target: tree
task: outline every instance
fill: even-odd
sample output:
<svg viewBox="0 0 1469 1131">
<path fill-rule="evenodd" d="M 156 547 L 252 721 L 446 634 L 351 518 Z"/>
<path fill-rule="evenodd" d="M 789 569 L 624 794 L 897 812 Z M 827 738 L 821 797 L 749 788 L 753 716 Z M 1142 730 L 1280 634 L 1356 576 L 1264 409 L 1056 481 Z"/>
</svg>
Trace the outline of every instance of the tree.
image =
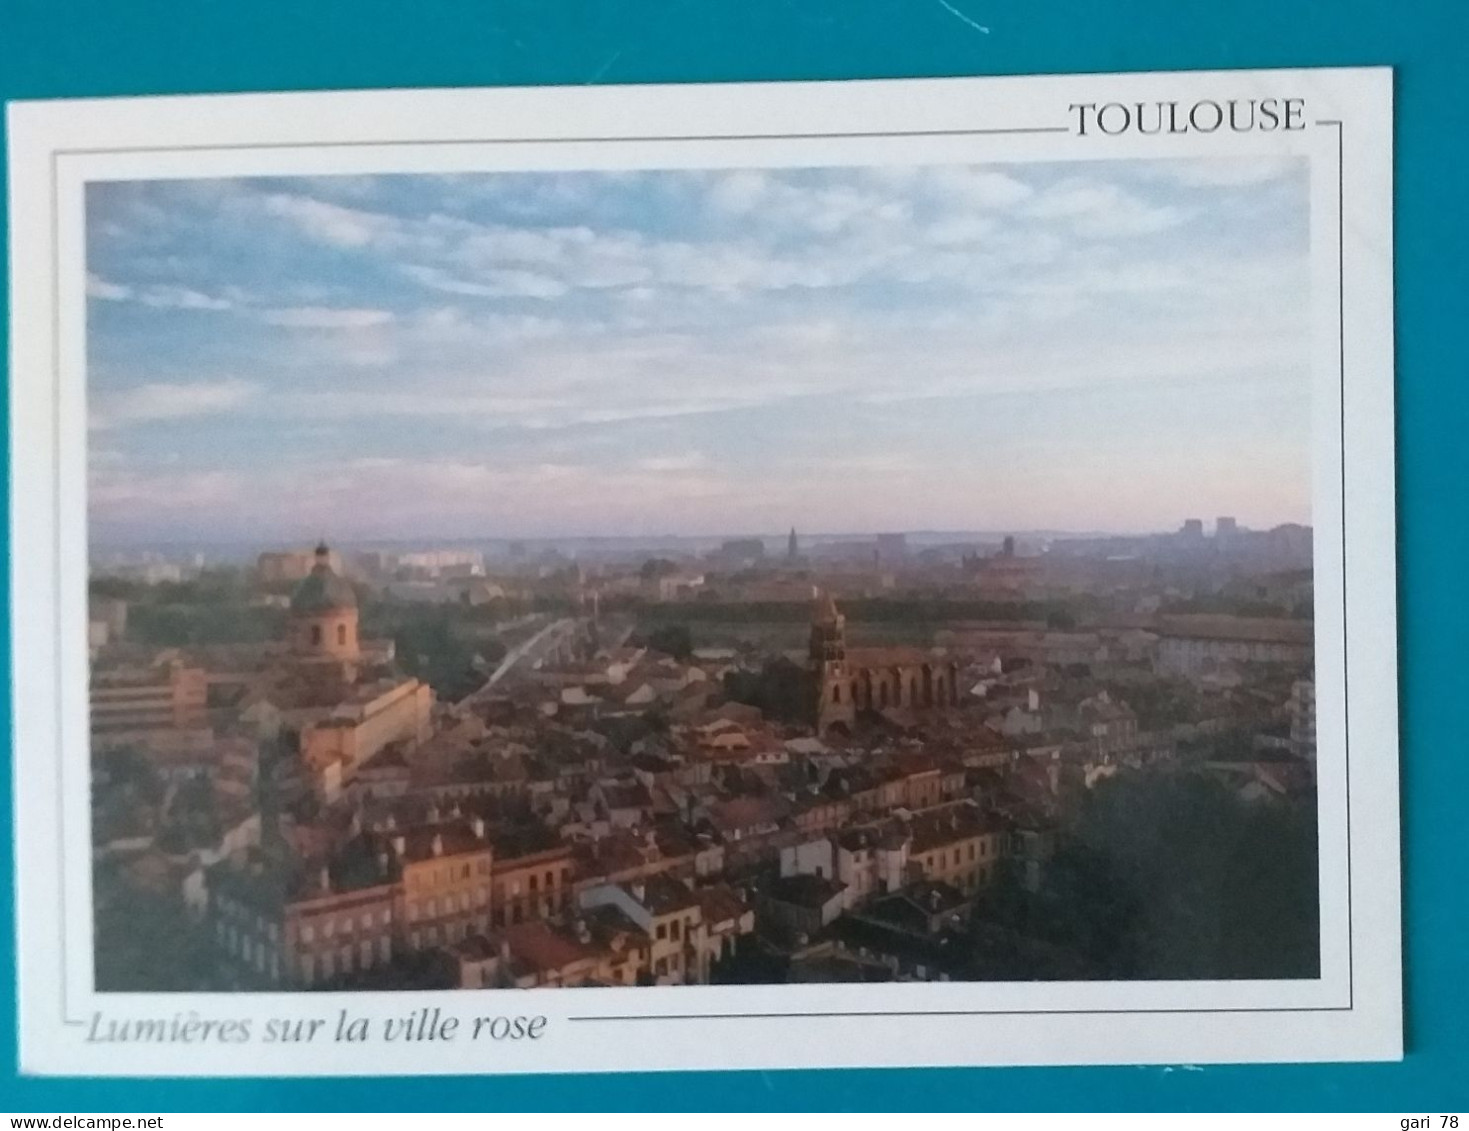
<svg viewBox="0 0 1469 1131">
<path fill-rule="evenodd" d="M 759 708 L 766 717 L 782 722 L 795 723 L 808 722 L 811 714 L 814 692 L 812 677 L 808 671 L 785 657 L 777 657 L 766 662 L 759 672 L 739 671 L 730 672 L 725 679 L 725 692 L 731 699 Z"/>
<path fill-rule="evenodd" d="M 640 577 L 645 581 L 651 581 L 674 574 L 678 569 L 677 563 L 663 558 L 650 558 L 644 562 L 639 571 Z"/>
<path fill-rule="evenodd" d="M 674 624 L 659 627 L 649 632 L 646 638 L 647 646 L 651 649 L 662 653 L 680 661 L 686 660 L 693 654 L 693 643 L 691 631 L 686 625 Z"/>
<path fill-rule="evenodd" d="M 1047 868 L 1041 890 L 1033 895 L 1013 888 L 1002 889 L 984 908 L 984 920 L 1083 956 L 1097 978 L 1195 979 L 1316 977 L 1319 966 L 1319 912 L 1314 799 L 1299 804 L 1247 805 L 1213 778 L 1195 774 L 1146 771 L 1118 774 L 1091 789 Z"/>
</svg>

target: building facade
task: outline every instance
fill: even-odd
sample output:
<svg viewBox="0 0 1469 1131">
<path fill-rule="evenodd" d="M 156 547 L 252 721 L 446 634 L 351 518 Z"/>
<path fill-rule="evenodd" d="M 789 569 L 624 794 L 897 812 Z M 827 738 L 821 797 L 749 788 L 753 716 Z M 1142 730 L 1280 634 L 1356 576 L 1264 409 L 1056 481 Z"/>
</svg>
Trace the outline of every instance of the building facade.
<svg viewBox="0 0 1469 1131">
<path fill-rule="evenodd" d="M 825 734 L 837 725 L 851 728 L 859 711 L 927 711 L 957 705 L 959 694 L 959 672 L 957 662 L 913 648 L 894 647 L 848 649 L 846 642 L 845 619 L 828 593 L 818 599 L 811 624 L 809 663 L 815 689 L 814 724 L 818 734 Z"/>
</svg>

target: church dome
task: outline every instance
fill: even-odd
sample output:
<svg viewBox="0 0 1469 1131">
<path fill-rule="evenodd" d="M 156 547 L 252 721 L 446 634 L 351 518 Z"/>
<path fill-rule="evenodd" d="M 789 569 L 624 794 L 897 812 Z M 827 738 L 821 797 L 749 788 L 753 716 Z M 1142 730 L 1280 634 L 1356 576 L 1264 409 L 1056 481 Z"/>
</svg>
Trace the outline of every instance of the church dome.
<svg viewBox="0 0 1469 1131">
<path fill-rule="evenodd" d="M 357 603 L 356 594 L 351 584 L 334 570 L 330 563 L 330 550 L 323 544 L 316 549 L 316 563 L 311 572 L 298 586 L 291 598 L 291 612 L 300 615 L 312 615 L 343 609 L 355 608 Z"/>
</svg>

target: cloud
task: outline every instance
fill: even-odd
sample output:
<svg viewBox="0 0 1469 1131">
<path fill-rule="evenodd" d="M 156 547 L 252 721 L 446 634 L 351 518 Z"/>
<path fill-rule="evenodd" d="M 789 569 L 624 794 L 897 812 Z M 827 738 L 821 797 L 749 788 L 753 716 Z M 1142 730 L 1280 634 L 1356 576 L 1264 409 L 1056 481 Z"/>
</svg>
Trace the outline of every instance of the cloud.
<svg viewBox="0 0 1469 1131">
<path fill-rule="evenodd" d="M 211 296 L 189 288 L 164 284 L 159 284 L 137 287 L 110 282 L 94 274 L 89 274 L 86 289 L 89 297 L 105 301 L 122 302 L 133 302 L 155 309 L 175 309 L 220 311 L 234 309 L 235 302 L 227 298 Z"/>
<path fill-rule="evenodd" d="M 709 203 L 718 211 L 735 215 L 743 215 L 752 211 L 765 197 L 769 190 L 769 179 L 764 173 L 752 170 L 738 170 L 718 177 L 709 192 Z"/>
<path fill-rule="evenodd" d="M 642 458 L 635 463 L 639 470 L 658 473 L 681 473 L 693 471 L 709 466 L 709 460 L 701 453 L 694 452 L 680 455 L 670 455 Z"/>
<path fill-rule="evenodd" d="M 325 202 L 303 195 L 279 193 L 267 196 L 262 203 L 267 214 L 286 219 L 312 240 L 336 247 L 352 249 L 367 247 L 384 235 L 388 229 L 385 218 L 373 213 Z"/>
<path fill-rule="evenodd" d="M 1149 205 L 1110 182 L 1077 178 L 1061 182 L 1039 195 L 1026 206 L 1026 213 L 1035 220 L 1068 222 L 1074 232 L 1084 237 L 1104 239 L 1154 234 L 1180 225 L 1190 218 L 1185 210 L 1174 205 Z"/>
<path fill-rule="evenodd" d="M 1204 158 L 1188 161 L 1160 161 L 1146 166 L 1147 171 L 1190 188 L 1250 188 L 1304 173 L 1307 167 L 1306 159 L 1299 157 L 1271 158 L 1253 157 Z"/>
<path fill-rule="evenodd" d="M 132 296 L 132 288 L 109 282 L 94 274 L 88 274 L 86 291 L 89 297 L 109 301 L 128 301 Z"/>
<path fill-rule="evenodd" d="M 234 303 L 224 298 L 210 296 L 188 288 L 174 286 L 160 285 L 146 288 L 137 294 L 137 300 L 146 306 L 162 309 L 176 309 L 222 311 L 234 309 Z"/>
<path fill-rule="evenodd" d="M 428 288 L 452 294 L 490 298 L 519 297 L 547 299 L 559 297 L 567 292 L 568 286 L 543 274 L 521 270 L 488 270 L 474 280 L 461 279 L 439 268 L 412 264 L 402 267 L 403 274 Z"/>
<path fill-rule="evenodd" d="M 924 230 L 923 237 L 926 242 L 938 245 L 974 243 L 988 236 L 995 230 L 996 222 L 988 217 L 976 215 L 966 215 L 947 218 L 931 225 Z"/>
<path fill-rule="evenodd" d="M 269 324 L 293 328 L 337 330 L 349 330 L 383 326 L 393 322 L 394 316 L 390 311 L 365 308 L 308 307 L 267 310 L 260 314 L 261 320 Z"/>
<path fill-rule="evenodd" d="M 260 391 L 256 384 L 236 379 L 180 383 L 146 383 L 105 398 L 96 406 L 90 424 L 96 431 L 138 424 L 175 420 L 226 413 L 246 403 Z"/>
<path fill-rule="evenodd" d="M 920 181 L 923 191 L 951 205 L 986 210 L 1001 210 L 1011 208 L 1032 197 L 1035 191 L 1028 185 L 1010 174 L 980 167 L 968 166 L 946 166 L 929 169 Z"/>
</svg>

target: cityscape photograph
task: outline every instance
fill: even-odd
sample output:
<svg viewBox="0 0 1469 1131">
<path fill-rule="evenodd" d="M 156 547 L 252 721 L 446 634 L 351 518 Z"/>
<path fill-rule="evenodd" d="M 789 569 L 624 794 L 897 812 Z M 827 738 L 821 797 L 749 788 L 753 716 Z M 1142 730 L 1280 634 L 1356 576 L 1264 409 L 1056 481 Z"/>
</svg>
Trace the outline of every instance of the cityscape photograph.
<svg viewBox="0 0 1469 1131">
<path fill-rule="evenodd" d="M 86 198 L 91 839 L 95 987 L 100 991 L 345 991 L 754 984 L 1315 979 L 1320 973 L 1311 499 L 1308 166 L 1304 158 L 356 175 L 89 183 Z"/>
</svg>

